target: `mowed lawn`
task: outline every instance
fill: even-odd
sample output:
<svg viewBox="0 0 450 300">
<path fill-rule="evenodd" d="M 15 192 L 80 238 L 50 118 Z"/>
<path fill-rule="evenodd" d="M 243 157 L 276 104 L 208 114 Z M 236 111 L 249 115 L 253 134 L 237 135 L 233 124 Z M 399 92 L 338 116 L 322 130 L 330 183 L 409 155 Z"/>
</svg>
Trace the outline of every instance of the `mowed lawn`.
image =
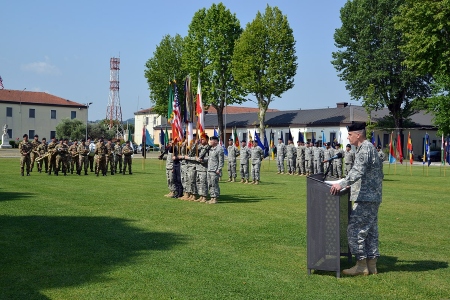
<svg viewBox="0 0 450 300">
<path fill-rule="evenodd" d="M 89 176 L 50 176 L 33 172 L 31 177 L 20 177 L 18 158 L 0 158 L 0 299 L 446 299 L 450 298 L 450 168 L 444 178 L 444 170 L 434 166 L 423 176 L 422 165 L 413 167 L 413 176 L 402 166 L 398 166 L 395 174 L 393 165 L 383 184 L 383 200 L 379 214 L 380 246 L 381 257 L 378 264 L 379 275 L 335 278 L 335 273 L 315 271 L 308 277 L 306 263 L 306 177 L 275 175 L 275 162 L 265 161 L 260 186 L 226 182 L 226 166 L 220 187 L 222 195 L 217 206 L 162 197 L 167 193 L 164 164 L 154 159 L 145 161 L 145 171 L 140 160 L 134 159 L 132 176 L 117 175 L 97 178 L 92 172 Z M 343 269 L 351 266 L 343 256 L 341 263 Z"/>
</svg>

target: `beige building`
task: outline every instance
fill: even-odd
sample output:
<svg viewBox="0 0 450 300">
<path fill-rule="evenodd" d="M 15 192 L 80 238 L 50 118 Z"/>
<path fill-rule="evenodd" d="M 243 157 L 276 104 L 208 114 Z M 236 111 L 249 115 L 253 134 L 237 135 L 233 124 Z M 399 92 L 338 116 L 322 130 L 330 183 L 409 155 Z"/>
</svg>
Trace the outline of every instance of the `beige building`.
<svg viewBox="0 0 450 300">
<path fill-rule="evenodd" d="M 160 116 L 152 111 L 152 108 L 143 110 L 134 113 L 135 117 L 135 127 L 134 142 L 138 145 L 142 144 L 143 126 L 145 126 L 147 130 L 153 139 L 155 144 L 159 144 L 159 132 L 154 131 L 154 127 L 168 124 L 167 123 L 167 118 Z"/>
<path fill-rule="evenodd" d="M 1 89 L 0 92 L 0 123 L 2 127 L 6 124 L 8 125 L 8 134 L 10 139 L 17 141 L 17 138 L 22 141 L 22 136 L 26 133 L 32 139 L 36 133 L 40 139 L 44 137 L 48 140 L 52 137 L 56 135 L 56 127 L 64 118 L 75 119 L 79 119 L 85 124 L 87 120 L 87 107 L 85 105 L 42 92 L 21 91 Z"/>
</svg>

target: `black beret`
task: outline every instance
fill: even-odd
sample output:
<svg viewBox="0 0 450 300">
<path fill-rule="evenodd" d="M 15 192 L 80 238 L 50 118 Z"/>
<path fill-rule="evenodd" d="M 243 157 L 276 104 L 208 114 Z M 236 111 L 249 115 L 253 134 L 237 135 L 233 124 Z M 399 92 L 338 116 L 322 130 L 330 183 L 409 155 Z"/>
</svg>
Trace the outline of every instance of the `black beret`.
<svg viewBox="0 0 450 300">
<path fill-rule="evenodd" d="M 39 137 L 36 133 L 34 136 L 35 137 Z"/>
<path fill-rule="evenodd" d="M 73 142 L 78 142 L 78 140 L 76 139 L 74 139 Z"/>
<path fill-rule="evenodd" d="M 213 136 L 209 139 L 214 140 L 219 140 L 217 136 Z"/>
<path fill-rule="evenodd" d="M 24 133 L 23 138 L 28 137 L 28 136 L 29 135 L 25 134 Z"/>
<path fill-rule="evenodd" d="M 326 144 L 327 146 L 331 146 L 331 142 L 327 142 Z"/>
<path fill-rule="evenodd" d="M 348 144 L 345 146 L 351 148 L 351 146 L 352 145 Z"/>
<path fill-rule="evenodd" d="M 52 137 L 51 139 L 56 139 L 56 137 Z"/>
<path fill-rule="evenodd" d="M 59 141 L 63 141 L 62 137 L 61 139 L 60 137 Z"/>
<path fill-rule="evenodd" d="M 67 140 L 68 142 L 68 138 L 64 138 L 65 142 Z"/>
<path fill-rule="evenodd" d="M 366 126 L 366 123 L 364 122 L 355 122 L 349 126 L 347 126 L 347 128 L 349 132 L 354 131 L 364 130 Z"/>
<path fill-rule="evenodd" d="M 246 143 L 246 140 L 242 140 L 241 143 Z"/>
<path fill-rule="evenodd" d="M 209 136 L 205 134 L 205 136 L 204 136 L 206 140 L 209 140 Z"/>
<path fill-rule="evenodd" d="M 81 142 L 85 142 L 85 139 L 81 139 Z"/>
<path fill-rule="evenodd" d="M 45 136 L 44 138 L 43 136 L 42 140 L 46 140 Z"/>
<path fill-rule="evenodd" d="M 126 144 L 129 144 L 130 142 L 131 141 L 126 141 Z"/>
<path fill-rule="evenodd" d="M 282 138 L 278 138 L 278 140 L 282 140 Z"/>
<path fill-rule="evenodd" d="M 378 147 L 376 148 L 381 150 L 381 146 L 376 146 Z"/>
<path fill-rule="evenodd" d="M 198 135 L 194 133 L 193 136 L 194 137 L 196 137 Z"/>
<path fill-rule="evenodd" d="M 300 139 L 299 141 L 298 139 L 297 143 L 301 143 Z"/>
<path fill-rule="evenodd" d="M 340 146 L 340 143 L 335 143 L 335 146 Z"/>
<path fill-rule="evenodd" d="M 228 141 L 233 141 L 233 139 L 231 138 L 229 138 Z"/>
</svg>

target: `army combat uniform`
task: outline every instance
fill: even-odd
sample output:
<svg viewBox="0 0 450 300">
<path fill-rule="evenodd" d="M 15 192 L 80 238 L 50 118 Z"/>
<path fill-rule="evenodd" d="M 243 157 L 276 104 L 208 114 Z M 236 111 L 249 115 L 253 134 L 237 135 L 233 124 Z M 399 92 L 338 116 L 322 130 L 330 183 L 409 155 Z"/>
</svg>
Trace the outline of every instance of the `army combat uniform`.
<svg viewBox="0 0 450 300">
<path fill-rule="evenodd" d="M 41 143 L 41 142 L 34 140 L 32 142 L 31 140 L 32 147 L 32 151 L 30 154 L 31 161 L 30 166 L 30 172 L 32 172 L 36 158 L 40 157 L 39 156 L 39 153 L 38 148 Z"/>
<path fill-rule="evenodd" d="M 229 179 L 228 181 L 231 182 L 231 181 L 235 182 L 236 176 L 237 178 L 236 169 L 237 158 L 240 154 L 240 152 L 239 148 L 234 145 L 230 145 L 232 146 L 228 146 L 228 165 L 227 167 Z"/>
<path fill-rule="evenodd" d="M 284 163 L 284 159 L 286 154 L 286 147 L 284 143 L 280 143 L 276 145 L 277 164 L 277 168 L 278 172 L 276 173 L 280 173 L 283 174 L 285 171 Z"/>
<path fill-rule="evenodd" d="M 296 163 L 297 171 L 298 175 L 306 175 L 305 162 L 305 153 L 306 147 L 303 145 L 301 145 L 297 147 L 297 158 Z"/>
<path fill-rule="evenodd" d="M 122 148 L 119 141 L 118 140 L 116 144 L 114 147 L 115 160 L 114 163 L 114 173 L 117 173 L 117 167 L 119 164 L 119 173 L 122 173 L 122 169 L 123 153 Z"/>
<path fill-rule="evenodd" d="M 333 172 L 335 177 L 342 178 L 343 176 L 343 161 L 342 156 L 343 158 L 344 156 L 344 150 L 340 148 L 338 149 L 334 149 L 334 155 L 336 155 L 339 153 L 341 153 L 342 157 L 341 158 L 338 158 L 333 161 Z"/>
<path fill-rule="evenodd" d="M 189 193 L 189 198 L 184 200 L 189 200 L 193 201 L 196 200 L 196 196 L 194 196 L 198 193 L 197 186 L 197 164 L 196 159 L 198 143 L 194 143 L 190 149 L 188 151 L 188 158 L 186 161 L 185 159 L 186 169 L 185 173 L 186 177 L 186 185 L 185 183 L 186 188 L 185 192 Z"/>
<path fill-rule="evenodd" d="M 25 166 L 26 164 L 26 168 L 27 176 L 29 176 L 30 170 L 30 154 L 33 150 L 33 145 L 28 141 L 25 142 L 23 139 L 23 141 L 19 143 L 19 151 L 21 155 L 20 163 L 20 167 L 21 175 L 24 176 L 24 172 Z"/>
<path fill-rule="evenodd" d="M 107 171 L 106 166 L 106 157 L 108 153 L 108 150 L 106 146 L 103 141 L 98 143 L 97 143 L 95 151 L 96 159 L 96 167 L 97 165 L 96 172 L 97 176 L 99 176 L 101 170 L 103 176 L 106 176 Z"/>
<path fill-rule="evenodd" d="M 334 156 L 334 150 L 331 148 L 324 150 L 324 160 L 328 160 L 332 157 Z M 330 162 L 326 162 L 324 166 L 325 171 L 326 170 L 328 169 L 331 176 L 333 176 L 333 163 L 332 161 Z"/>
<path fill-rule="evenodd" d="M 78 167 L 77 171 L 78 175 L 80 175 L 84 165 L 85 176 L 86 175 L 88 175 L 89 160 L 88 159 L 89 154 L 90 150 L 89 149 L 89 145 L 88 145 L 81 143 L 78 147 L 77 151 L 78 153 Z"/>
<path fill-rule="evenodd" d="M 322 147 L 313 147 L 314 159 L 314 174 L 316 174 L 323 173 L 323 164 L 324 152 Z"/>
<path fill-rule="evenodd" d="M 45 164 L 45 171 L 47 174 L 48 170 L 48 165 L 49 159 L 48 161 L 48 156 L 46 156 L 48 150 L 47 149 L 48 145 L 46 143 L 42 142 L 38 147 L 37 149 L 40 157 L 42 157 L 42 158 L 37 164 L 38 168 L 38 172 L 41 173 L 42 171 L 42 165 Z"/>
<path fill-rule="evenodd" d="M 347 176 L 353 166 L 353 165 L 355 161 L 355 152 L 352 150 L 349 151 L 345 150 L 344 153 L 345 172 L 345 176 Z"/>
<path fill-rule="evenodd" d="M 297 149 L 296 148 L 293 144 L 288 144 L 286 147 L 287 165 L 287 172 L 292 175 L 295 173 L 295 161 Z"/>
<path fill-rule="evenodd" d="M 56 145 L 55 149 L 56 151 L 56 170 L 55 174 L 58 175 L 60 168 L 66 177 L 67 171 L 67 159 L 68 151 L 69 147 L 64 143 Z"/>
<path fill-rule="evenodd" d="M 132 158 L 133 150 L 130 145 L 125 145 L 122 150 L 124 157 L 124 163 L 122 171 L 122 174 L 125 175 L 126 169 L 128 164 L 128 170 L 130 175 L 132 175 Z"/>
<path fill-rule="evenodd" d="M 348 243 L 352 254 L 356 256 L 357 260 L 372 259 L 379 257 L 378 238 L 378 220 L 377 215 L 380 203 L 382 202 L 382 182 L 383 178 L 382 163 L 373 145 L 368 140 L 364 140 L 357 149 L 355 157 L 355 164 L 348 174 L 339 184 L 342 188 L 351 185 L 351 196 L 350 201 L 354 201 L 353 207 L 349 221 L 347 231 Z"/>
<path fill-rule="evenodd" d="M 264 158 L 264 152 L 261 147 L 257 146 L 254 146 L 251 150 L 251 162 L 252 166 L 251 170 L 252 174 L 253 184 L 259 184 L 260 178 L 260 174 L 261 162 Z"/>
<path fill-rule="evenodd" d="M 240 154 L 240 169 L 241 183 L 244 183 L 244 180 L 247 184 L 248 183 L 249 177 L 249 160 L 251 153 L 250 149 L 246 146 L 245 147 L 241 147 Z"/>
<path fill-rule="evenodd" d="M 309 146 L 308 145 L 305 149 L 305 166 L 307 175 L 310 175 L 314 173 L 313 167 L 314 165 L 313 159 L 314 161 L 314 156 L 313 147 Z"/>
<path fill-rule="evenodd" d="M 56 166 L 56 147 L 57 143 L 52 141 L 48 144 L 47 149 L 48 153 L 50 154 L 48 158 L 49 164 L 48 174 L 51 175 L 51 174 L 52 168 L 55 173 L 57 169 Z"/>
<path fill-rule="evenodd" d="M 199 155 L 196 159 L 197 162 L 196 165 L 197 176 L 196 181 L 198 193 L 200 197 L 197 201 L 202 202 L 206 202 L 208 194 L 208 190 L 207 171 L 208 170 L 207 165 L 207 160 L 208 160 L 210 145 L 199 145 L 198 150 Z M 202 161 L 199 160 L 202 158 Z"/>
<path fill-rule="evenodd" d="M 72 175 L 74 170 L 77 172 L 79 168 L 79 158 L 77 154 L 78 154 L 78 144 L 73 143 L 69 148 L 68 151 L 69 152 L 67 158 L 68 156 L 68 168 L 70 165 L 70 171 Z"/>
<path fill-rule="evenodd" d="M 377 152 L 377 153 L 380 158 L 383 163 L 385 159 L 385 153 L 381 150 Z"/>
<path fill-rule="evenodd" d="M 164 155 L 167 154 L 166 165 L 166 177 L 169 190 L 169 194 L 165 195 L 166 197 L 170 197 L 174 195 L 175 191 L 175 186 L 173 180 L 173 154 L 170 152 L 172 151 L 171 146 L 167 146 L 165 150 L 160 156 L 160 159 L 163 159 Z M 125 171 L 125 166 L 124 168 L 124 173 Z"/>
<path fill-rule="evenodd" d="M 220 191 L 219 182 L 220 172 L 224 165 L 224 151 L 222 146 L 218 145 L 209 151 L 209 157 L 207 158 L 208 166 L 207 176 L 208 178 L 208 186 L 211 199 L 208 203 L 217 203 L 217 199 L 220 195 Z"/>
<path fill-rule="evenodd" d="M 108 166 L 109 167 L 111 171 L 111 175 L 114 175 L 114 149 L 111 143 L 109 143 L 109 142 L 105 144 L 107 150 L 106 161 L 105 165 L 106 167 L 105 171 L 107 174 L 108 170 Z"/>
</svg>

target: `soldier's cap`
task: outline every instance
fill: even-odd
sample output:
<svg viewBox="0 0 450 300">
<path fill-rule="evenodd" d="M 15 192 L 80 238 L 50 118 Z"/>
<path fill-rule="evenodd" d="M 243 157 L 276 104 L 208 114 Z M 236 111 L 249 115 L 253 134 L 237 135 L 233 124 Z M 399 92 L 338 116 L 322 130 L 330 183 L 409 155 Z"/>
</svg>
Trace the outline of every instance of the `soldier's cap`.
<svg viewBox="0 0 450 300">
<path fill-rule="evenodd" d="M 298 139 L 297 143 L 301 143 L 300 139 L 299 141 Z"/>
<path fill-rule="evenodd" d="M 258 142 L 257 139 L 255 139 L 251 142 L 255 143 L 256 142 L 257 143 Z"/>
<path fill-rule="evenodd" d="M 233 141 L 233 139 L 231 138 L 229 138 L 228 141 Z"/>
<path fill-rule="evenodd" d="M 349 144 L 347 144 L 346 147 L 351 148 L 351 145 Z"/>
<path fill-rule="evenodd" d="M 73 142 L 78 142 L 78 140 L 76 139 L 74 139 Z"/>
<path fill-rule="evenodd" d="M 81 139 L 81 142 L 85 142 L 85 139 Z"/>
<path fill-rule="evenodd" d="M 56 139 L 56 137 L 52 137 L 51 139 Z"/>
<path fill-rule="evenodd" d="M 246 143 L 246 140 L 242 140 L 241 143 Z"/>
<path fill-rule="evenodd" d="M 194 133 L 193 136 L 194 137 L 196 137 L 198 135 Z"/>
<path fill-rule="evenodd" d="M 42 140 L 46 140 L 45 136 L 44 138 L 43 136 Z"/>
<path fill-rule="evenodd" d="M 380 146 L 376 146 L 378 147 L 376 148 L 381 150 L 382 147 Z"/>
<path fill-rule="evenodd" d="M 209 140 L 209 136 L 205 134 L 204 138 L 207 140 Z"/>
<path fill-rule="evenodd" d="M 64 138 L 64 141 L 68 141 L 68 138 Z"/>
<path fill-rule="evenodd" d="M 130 144 L 130 141 L 126 141 L 126 144 Z"/>
<path fill-rule="evenodd" d="M 278 138 L 278 140 L 282 140 L 282 138 Z"/>
<path fill-rule="evenodd" d="M 218 141 L 219 140 L 217 136 L 213 136 L 209 139 L 213 140 L 217 140 Z"/>
<path fill-rule="evenodd" d="M 169 140 L 169 142 L 172 142 L 173 141 L 171 137 Z"/>
<path fill-rule="evenodd" d="M 331 142 L 327 142 L 326 144 L 327 146 L 331 146 Z"/>
<path fill-rule="evenodd" d="M 353 131 L 357 131 L 364 130 L 366 126 L 366 123 L 364 122 L 355 122 L 350 125 L 346 127 L 349 132 Z"/>
<path fill-rule="evenodd" d="M 24 133 L 23 138 L 28 137 L 28 136 L 29 135 L 25 134 Z"/>
<path fill-rule="evenodd" d="M 335 143 L 335 146 L 339 146 L 340 148 L 340 143 Z"/>
<path fill-rule="evenodd" d="M 59 141 L 63 141 L 62 137 L 61 139 L 60 137 Z"/>
<path fill-rule="evenodd" d="M 36 133 L 34 136 L 35 137 L 39 137 Z"/>
</svg>

